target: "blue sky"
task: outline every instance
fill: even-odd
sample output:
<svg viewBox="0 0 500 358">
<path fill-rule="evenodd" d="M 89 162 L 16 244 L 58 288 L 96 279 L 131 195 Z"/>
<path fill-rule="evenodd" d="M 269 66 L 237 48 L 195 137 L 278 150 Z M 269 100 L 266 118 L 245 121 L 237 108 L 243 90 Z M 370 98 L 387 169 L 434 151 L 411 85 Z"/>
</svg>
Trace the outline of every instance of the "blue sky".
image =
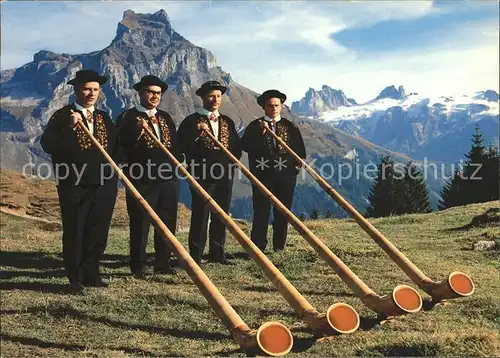
<svg viewBox="0 0 500 358">
<path fill-rule="evenodd" d="M 287 93 L 292 100 L 299 99 L 309 87 L 318 89 L 325 84 L 341 90 L 361 103 L 373 98 L 387 85 L 404 85 L 407 91 L 430 95 L 450 95 L 456 93 L 467 93 L 490 88 L 498 91 L 499 75 L 499 32 L 498 25 L 499 13 L 497 1 L 307 1 L 271 1 L 255 2 L 206 0 L 202 1 L 148 1 L 22 2 L 10 1 L 2 3 L 2 69 L 17 67 L 31 61 L 34 53 L 41 49 L 70 53 L 84 53 L 104 48 L 111 42 L 124 11 L 130 9 L 142 13 L 153 13 L 163 8 L 168 13 L 175 30 L 192 42 L 213 52 L 222 68 L 231 73 L 234 80 L 258 92 L 271 88 L 277 88 Z"/>
</svg>

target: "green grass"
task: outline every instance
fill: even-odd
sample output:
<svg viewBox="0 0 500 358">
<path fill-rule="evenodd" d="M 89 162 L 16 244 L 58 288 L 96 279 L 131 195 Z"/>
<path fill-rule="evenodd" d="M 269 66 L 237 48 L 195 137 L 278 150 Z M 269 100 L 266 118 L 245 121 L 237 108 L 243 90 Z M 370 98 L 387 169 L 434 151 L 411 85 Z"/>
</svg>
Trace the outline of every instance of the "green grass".
<svg viewBox="0 0 500 358">
<path fill-rule="evenodd" d="M 498 356 L 500 323 L 500 263 L 498 251 L 478 252 L 470 250 L 475 241 L 500 237 L 499 226 L 457 230 L 498 203 L 494 202 L 450 209 L 444 212 L 377 219 L 371 222 L 431 278 L 440 279 L 457 269 L 471 275 L 476 285 L 476 291 L 472 297 L 454 300 L 449 304 L 431 308 L 427 301 L 422 312 L 401 317 L 381 325 L 377 323 L 375 314 L 363 306 L 361 302 L 294 230 L 290 231 L 287 247 L 284 253 L 268 253 L 271 260 L 319 312 L 323 312 L 334 302 L 345 302 L 357 308 L 362 321 L 360 330 L 350 335 L 336 336 L 327 341 L 318 342 L 252 261 L 243 259 L 243 251 L 232 237 L 228 237 L 228 254 L 236 260 L 237 266 L 203 265 L 205 272 L 248 325 L 253 329 L 268 321 L 277 320 L 291 328 L 296 342 L 290 355 L 335 356 Z M 103 273 L 112 279 L 108 289 L 87 289 L 83 295 L 77 296 L 65 293 L 66 279 L 62 270 L 60 232 L 45 231 L 24 220 L 1 214 L 1 314 L 2 356 L 71 356 L 76 355 L 103 356 L 245 356 L 185 272 L 179 268 L 176 275 L 137 280 L 130 277 L 128 269 L 128 236 L 126 227 L 112 228 L 103 266 Z M 397 284 L 408 284 L 415 287 L 398 268 L 352 220 L 307 221 L 308 226 L 363 280 L 380 295 L 388 294 Z M 177 237 L 186 246 L 186 232 Z M 425 301 L 430 298 L 420 291 Z"/>
</svg>

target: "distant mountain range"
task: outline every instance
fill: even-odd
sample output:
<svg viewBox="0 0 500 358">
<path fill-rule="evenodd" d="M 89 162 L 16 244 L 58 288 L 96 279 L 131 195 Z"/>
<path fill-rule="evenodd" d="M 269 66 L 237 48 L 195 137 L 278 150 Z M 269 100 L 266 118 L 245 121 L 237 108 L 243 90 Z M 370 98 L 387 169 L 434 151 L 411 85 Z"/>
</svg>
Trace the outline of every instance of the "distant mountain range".
<svg viewBox="0 0 500 358">
<path fill-rule="evenodd" d="M 375 99 L 363 104 L 358 104 L 354 101 L 348 99 L 341 90 L 334 90 L 324 85 L 320 91 L 309 89 L 301 100 L 293 103 L 292 108 L 306 118 L 320 120 L 346 132 L 365 139 L 385 148 L 404 153 L 418 160 L 427 159 L 449 162 L 457 162 L 470 148 L 470 138 L 476 125 L 480 126 L 486 146 L 490 143 L 498 146 L 499 136 L 499 94 L 492 90 L 481 91 L 471 95 L 430 97 L 413 93 L 407 94 L 402 85 L 398 88 L 392 86 L 386 87 Z"/>
<path fill-rule="evenodd" d="M 256 101 L 257 93 L 237 83 L 218 64 L 212 53 L 208 50 L 194 45 L 174 30 L 166 12 L 161 10 L 153 14 L 139 14 L 127 10 L 118 24 L 115 37 L 106 48 L 86 54 L 58 54 L 44 50 L 34 54 L 33 61 L 18 68 L 1 71 L 1 167 L 21 170 L 26 163 L 41 164 L 49 161 L 49 156 L 40 148 L 39 139 L 50 117 L 54 111 L 72 101 L 72 86 L 65 84 L 82 68 L 93 69 L 108 76 L 111 80 L 103 87 L 100 107 L 110 112 L 113 118 L 125 109 L 137 104 L 138 98 L 132 87 L 143 75 L 152 74 L 164 79 L 170 86 L 164 95 L 160 106 L 171 114 L 177 124 L 186 116 L 202 104 L 194 92 L 206 80 L 218 80 L 229 87 L 220 110 L 232 118 L 240 129 L 252 120 L 264 114 Z M 282 115 L 296 122 L 302 132 L 310 159 L 316 158 L 318 163 L 338 163 L 344 160 L 352 160 L 352 148 L 356 148 L 356 159 L 361 164 L 378 161 L 379 155 L 392 154 L 396 160 L 405 162 L 409 158 L 371 143 L 360 137 L 347 134 L 330 125 L 303 117 L 297 117 L 286 105 Z M 330 209 L 339 217 L 343 212 L 306 176 L 297 189 L 293 211 L 297 213 L 308 213 L 317 209 L 325 210 Z M 247 179 L 235 183 L 233 205 L 231 211 L 235 217 L 251 218 L 251 188 Z M 366 196 L 371 184 L 370 180 L 360 179 L 338 188 L 362 211 L 367 205 Z M 339 106 L 345 104 L 356 105 L 355 101 L 347 99 L 347 102 L 327 102 L 321 113 L 334 105 Z M 180 200 L 189 204 L 189 191 L 183 181 Z M 331 178 L 332 185 L 338 185 L 336 179 Z"/>
</svg>

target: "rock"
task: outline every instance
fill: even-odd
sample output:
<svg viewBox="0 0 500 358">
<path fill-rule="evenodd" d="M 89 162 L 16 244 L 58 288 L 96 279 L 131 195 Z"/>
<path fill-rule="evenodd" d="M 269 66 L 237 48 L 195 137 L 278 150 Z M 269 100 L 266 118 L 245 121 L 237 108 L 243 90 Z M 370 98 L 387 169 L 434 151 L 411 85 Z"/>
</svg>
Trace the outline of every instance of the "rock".
<svg viewBox="0 0 500 358">
<path fill-rule="evenodd" d="M 483 240 L 475 243 L 474 242 L 473 249 L 475 251 L 480 251 L 493 250 L 497 250 L 500 248 L 498 244 L 493 240 L 489 241 Z"/>
<path fill-rule="evenodd" d="M 323 85 L 321 89 L 317 91 L 313 88 L 309 88 L 304 97 L 299 101 L 293 102 L 291 108 L 294 113 L 305 116 L 317 116 L 323 112 L 331 110 L 335 110 L 343 106 L 350 106 L 357 103 L 352 99 L 348 99 L 342 90 L 336 90 L 329 87 L 330 86 Z"/>
<path fill-rule="evenodd" d="M 385 98 L 398 99 L 396 100 L 402 99 L 406 97 L 405 90 L 403 86 L 399 86 L 398 90 L 394 85 L 387 87 L 383 89 L 379 95 L 374 99 L 377 100 Z"/>
</svg>

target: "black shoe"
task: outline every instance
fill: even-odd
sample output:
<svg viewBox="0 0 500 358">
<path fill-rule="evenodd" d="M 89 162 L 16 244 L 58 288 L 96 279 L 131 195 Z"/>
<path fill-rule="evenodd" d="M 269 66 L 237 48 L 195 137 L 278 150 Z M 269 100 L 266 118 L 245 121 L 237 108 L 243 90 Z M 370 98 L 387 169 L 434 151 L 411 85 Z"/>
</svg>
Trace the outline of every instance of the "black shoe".
<svg viewBox="0 0 500 358">
<path fill-rule="evenodd" d="M 85 288 L 80 282 L 73 282 L 69 284 L 69 293 L 74 294 L 80 294 L 84 292 Z"/>
<path fill-rule="evenodd" d="M 144 279 L 146 277 L 146 273 L 145 270 L 140 270 L 138 271 L 134 271 L 132 272 L 132 276 L 136 279 Z"/>
<path fill-rule="evenodd" d="M 220 259 L 219 260 L 218 262 L 223 265 L 235 265 L 235 263 L 234 262 L 227 259 L 227 258 L 224 257 Z"/>
<path fill-rule="evenodd" d="M 170 261 L 169 265 L 172 267 L 181 267 L 181 260 L 177 259 L 179 258 L 175 258 L 171 260 Z"/>
<path fill-rule="evenodd" d="M 224 257 L 216 258 L 211 258 L 207 261 L 214 263 L 218 263 L 224 265 L 234 265 L 234 263 L 223 256 Z"/>
<path fill-rule="evenodd" d="M 109 285 L 109 281 L 106 279 L 99 277 L 91 279 L 85 281 L 84 284 L 84 286 L 93 287 L 108 287 Z"/>
<path fill-rule="evenodd" d="M 157 275 L 163 275 L 174 274 L 176 273 L 174 269 L 172 267 L 168 266 L 166 266 L 162 267 L 154 268 L 154 274 Z"/>
</svg>

